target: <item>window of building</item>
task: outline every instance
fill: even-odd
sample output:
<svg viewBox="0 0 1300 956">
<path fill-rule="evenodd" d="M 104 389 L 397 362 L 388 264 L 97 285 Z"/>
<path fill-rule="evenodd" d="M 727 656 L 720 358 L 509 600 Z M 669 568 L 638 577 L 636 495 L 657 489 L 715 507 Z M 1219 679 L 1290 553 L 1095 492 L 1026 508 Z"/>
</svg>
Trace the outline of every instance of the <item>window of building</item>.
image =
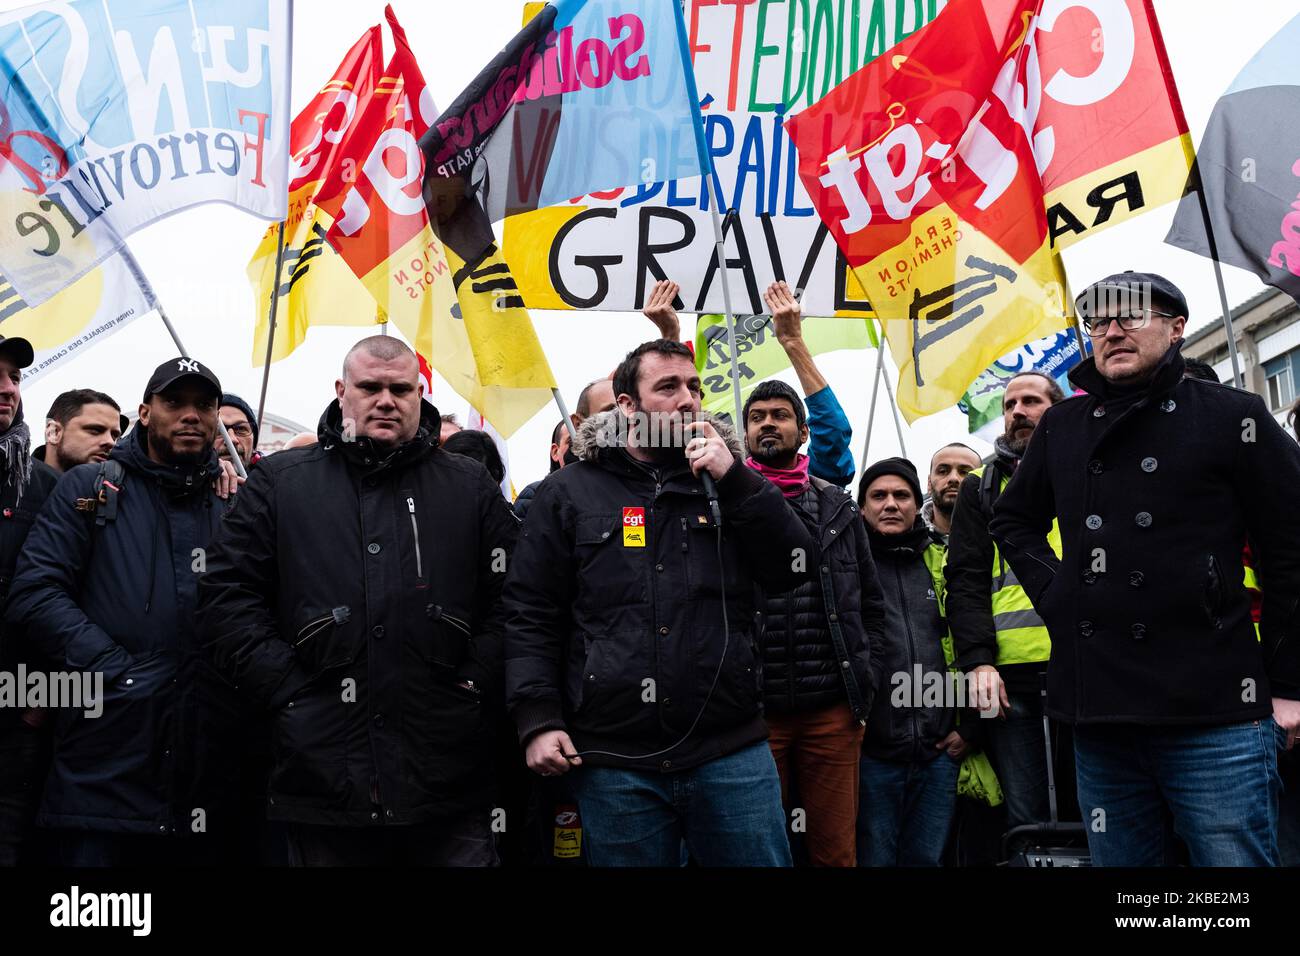
<svg viewBox="0 0 1300 956">
<path fill-rule="evenodd" d="M 1264 370 L 1266 381 L 1266 393 L 1270 409 L 1276 412 L 1288 409 L 1295 399 L 1295 393 L 1293 369 L 1293 360 L 1300 356 L 1300 350 L 1293 351 L 1265 363 Z"/>
</svg>

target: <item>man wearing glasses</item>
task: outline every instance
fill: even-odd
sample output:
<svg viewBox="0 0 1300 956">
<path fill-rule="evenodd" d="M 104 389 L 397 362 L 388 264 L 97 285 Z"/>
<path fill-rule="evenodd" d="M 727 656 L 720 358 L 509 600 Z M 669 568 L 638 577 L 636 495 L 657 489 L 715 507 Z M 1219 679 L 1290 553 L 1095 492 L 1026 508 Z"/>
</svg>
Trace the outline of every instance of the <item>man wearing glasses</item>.
<svg viewBox="0 0 1300 956">
<path fill-rule="evenodd" d="M 1071 372 L 1070 381 L 1085 393 L 1046 410 L 1015 475 L 996 505 L 990 530 L 1051 633 L 1052 653 L 1048 671 L 1048 712 L 1074 726 L 1079 799 L 1094 864 L 1105 866 L 1161 865 L 1171 822 L 1197 866 L 1278 864 L 1276 748 L 1293 748 L 1300 719 L 1300 512 L 1293 504 L 1300 483 L 1300 447 L 1286 436 L 1258 395 L 1185 377 L 1181 349 L 1188 308 L 1182 292 L 1161 276 L 1128 272 L 1096 282 L 1075 302 L 1095 353 Z M 1257 639 L 1239 566 L 1242 547 L 1248 539 L 1264 584 L 1262 638 Z M 1054 517 L 1058 518 L 1063 550 L 1059 560 L 1046 541 Z"/>
<path fill-rule="evenodd" d="M 239 456 L 246 470 L 263 456 L 256 450 L 258 443 L 258 431 L 257 418 L 251 407 L 239 396 L 232 393 L 224 393 L 221 399 L 220 417 L 228 432 Z M 220 457 L 229 460 L 230 453 L 219 433 L 215 441 L 215 447 Z"/>
</svg>

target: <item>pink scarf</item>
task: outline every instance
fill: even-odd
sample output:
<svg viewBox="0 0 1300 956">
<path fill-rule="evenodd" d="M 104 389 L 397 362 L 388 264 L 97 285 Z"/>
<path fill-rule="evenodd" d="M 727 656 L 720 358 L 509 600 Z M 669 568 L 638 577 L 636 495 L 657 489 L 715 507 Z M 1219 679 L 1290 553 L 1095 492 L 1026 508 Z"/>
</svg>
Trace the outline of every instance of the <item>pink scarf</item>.
<svg viewBox="0 0 1300 956">
<path fill-rule="evenodd" d="M 745 464 L 755 470 L 779 489 L 786 498 L 799 497 L 809 486 L 809 457 L 803 454 L 798 454 L 794 469 L 777 469 L 759 462 L 752 457 L 746 459 Z"/>
</svg>

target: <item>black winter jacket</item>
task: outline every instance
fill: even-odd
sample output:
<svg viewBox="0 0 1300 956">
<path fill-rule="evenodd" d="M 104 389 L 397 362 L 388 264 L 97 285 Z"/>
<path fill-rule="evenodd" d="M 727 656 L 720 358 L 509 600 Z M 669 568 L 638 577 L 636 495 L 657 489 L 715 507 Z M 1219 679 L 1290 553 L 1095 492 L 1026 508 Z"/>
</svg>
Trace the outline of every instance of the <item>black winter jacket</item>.
<svg viewBox="0 0 1300 956">
<path fill-rule="evenodd" d="M 201 819 L 203 832 L 214 837 L 229 833 L 247 714 L 234 692 L 203 660 L 195 643 L 193 621 L 199 572 L 225 506 L 211 488 L 219 469 L 215 453 L 198 466 L 168 466 L 151 461 L 146 452 L 147 429 L 138 425 L 110 454 L 126 468 L 115 519 L 98 527 L 91 507 L 100 464 L 80 465 L 63 476 L 37 519 L 19 560 L 6 613 L 7 624 L 22 628 L 31 649 L 59 669 L 103 674 L 102 715 L 88 718 L 81 709 L 54 709 L 54 756 L 38 819 L 43 826 L 136 833 L 195 832 Z"/>
<path fill-rule="evenodd" d="M 945 571 L 947 588 L 946 610 L 958 667 L 968 672 L 982 665 L 997 665 L 998 642 L 992 607 L 993 566 L 996 550 L 988 527 L 993 513 L 988 501 L 982 499 L 980 489 L 986 475 L 991 482 L 992 502 L 999 496 L 1002 481 L 1013 475 L 1019 460 L 999 449 L 985 461 L 983 475 L 967 475 L 962 483 L 952 517 Z M 1001 665 L 998 670 L 1010 693 L 1036 696 L 1040 694 L 1047 661 Z M 1003 556 L 1003 573 L 1010 570 Z"/>
<path fill-rule="evenodd" d="M 269 786 L 271 817 L 295 822 L 344 826 L 409 824 L 492 805 L 493 731 L 501 710 L 501 585 L 519 524 L 481 464 L 438 449 L 439 415 L 426 403 L 417 437 L 385 456 L 366 439 L 342 440 L 339 404 L 334 401 L 321 418 L 318 445 L 270 455 L 253 470 L 218 536 L 200 587 L 199 636 L 215 665 L 243 692 L 272 711 L 274 767 Z"/>
<path fill-rule="evenodd" d="M 1271 713 L 1270 693 L 1300 699 L 1300 509 L 1295 508 L 1300 479 L 1300 447 L 1284 433 L 1259 397 L 1230 387 L 1183 378 L 1184 363 L 1177 342 L 1162 360 L 1148 386 L 1121 393 L 1104 381 L 1090 358 L 1070 373 L 1071 382 L 1088 393 L 1059 403 L 1044 414 L 1017 472 L 997 503 L 991 531 L 1049 629 L 1054 647 L 1048 670 L 1048 710 L 1054 716 L 1073 723 L 1214 724 L 1260 719 Z M 1262 643 L 1256 639 L 1242 569 L 1242 548 L 1249 537 L 1263 592 Z M 1053 516 L 1058 517 L 1064 556 L 1059 562 L 1044 540 Z"/>
<path fill-rule="evenodd" d="M 842 702 L 850 704 L 857 719 L 866 722 L 879 678 L 874 660 L 883 638 L 884 604 L 863 521 L 852 497 L 829 483 L 814 477 L 803 497 L 791 502 L 816 529 L 820 552 L 815 578 L 784 594 L 766 596 L 761 639 L 765 706 L 768 713 L 808 712 Z"/>
<path fill-rule="evenodd" d="M 863 751 L 876 758 L 900 762 L 925 762 L 945 753 L 935 746 L 956 728 L 970 740 L 976 725 L 969 719 L 958 729 L 956 706 L 927 706 L 924 691 L 928 680 L 948 685 L 949 673 L 942 642 L 947 632 L 941 595 L 923 556 L 930 546 L 942 547 L 941 536 L 930 530 L 919 515 L 913 529 L 900 535 L 884 535 L 868 530 L 871 549 L 884 598 L 885 616 L 880 658 L 881 681 L 867 725 Z"/>
<path fill-rule="evenodd" d="M 0 484 L 0 614 L 5 607 L 20 552 L 41 508 L 60 476 L 33 455 L 31 474 L 20 495 L 18 485 L 7 480 Z M 30 649 L 21 638 L 21 630 L 0 623 L 0 672 L 15 673 L 18 663 L 34 664 Z M 0 708 L 0 728 L 16 725 L 21 718 L 22 709 L 15 707 Z M 21 421 L 21 408 L 14 424 Z"/>
<path fill-rule="evenodd" d="M 740 462 L 740 447 L 729 424 L 714 419 L 714 427 L 727 439 L 738 461 L 717 484 L 723 520 L 721 567 L 718 558 L 717 530 L 699 482 L 684 461 L 657 470 L 633 460 L 616 442 L 616 409 L 585 420 L 573 448 L 580 460 L 545 479 L 530 509 L 506 586 L 507 630 L 507 701 L 523 741 L 544 730 L 565 729 L 580 751 L 607 751 L 620 756 L 593 753 L 583 761 L 665 771 L 687 769 L 765 739 L 756 630 L 756 584 L 776 591 L 787 591 L 808 576 L 796 567 L 812 568 L 816 556 L 814 539 L 774 486 Z M 725 636 L 721 587 L 725 584 L 729 639 Z"/>
</svg>

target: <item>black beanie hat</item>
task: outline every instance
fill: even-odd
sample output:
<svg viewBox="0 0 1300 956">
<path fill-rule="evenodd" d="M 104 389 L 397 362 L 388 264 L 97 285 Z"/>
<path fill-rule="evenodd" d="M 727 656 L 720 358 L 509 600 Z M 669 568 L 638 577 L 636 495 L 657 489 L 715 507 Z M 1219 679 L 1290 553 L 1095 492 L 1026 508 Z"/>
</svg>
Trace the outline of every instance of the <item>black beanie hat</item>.
<svg viewBox="0 0 1300 956">
<path fill-rule="evenodd" d="M 259 442 L 259 428 L 257 418 L 251 406 L 236 394 L 226 393 L 221 396 L 220 406 L 227 406 L 239 409 L 249 421 L 252 429 L 252 450 L 257 449 Z"/>
<path fill-rule="evenodd" d="M 919 507 L 924 497 L 916 468 L 909 460 L 899 457 L 894 457 L 881 460 L 868 467 L 861 478 L 858 489 L 858 503 L 860 508 L 864 503 L 867 490 L 873 482 L 881 476 L 892 475 L 902 478 L 910 486 Z"/>
</svg>

